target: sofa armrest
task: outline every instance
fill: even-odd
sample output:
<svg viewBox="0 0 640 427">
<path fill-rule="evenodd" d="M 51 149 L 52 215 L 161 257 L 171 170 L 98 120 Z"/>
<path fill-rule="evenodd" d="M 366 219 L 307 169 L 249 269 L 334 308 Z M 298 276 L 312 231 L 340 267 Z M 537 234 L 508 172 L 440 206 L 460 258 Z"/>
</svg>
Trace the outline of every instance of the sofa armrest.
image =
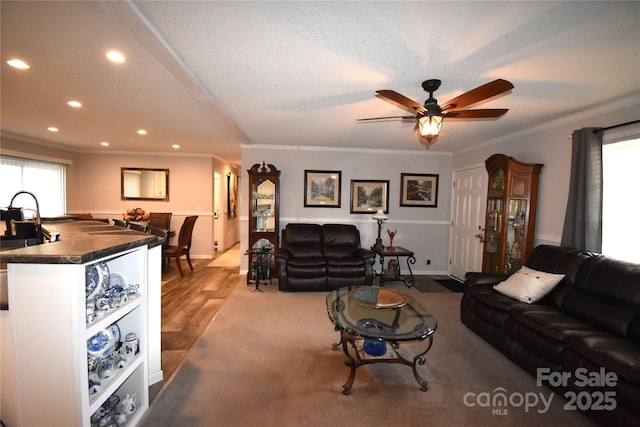
<svg viewBox="0 0 640 427">
<path fill-rule="evenodd" d="M 358 248 L 355 252 L 354 254 L 356 257 L 364 259 L 375 258 L 376 254 L 372 251 L 367 249 L 362 248 Z"/>
<path fill-rule="evenodd" d="M 480 285 L 495 285 L 508 278 L 510 274 L 488 273 L 472 272 L 468 272 L 465 276 L 465 284 L 469 286 Z"/>
<path fill-rule="evenodd" d="M 292 254 L 290 250 L 286 248 L 279 248 L 277 252 L 275 253 L 275 257 L 278 259 L 289 260 L 292 256 Z"/>
</svg>

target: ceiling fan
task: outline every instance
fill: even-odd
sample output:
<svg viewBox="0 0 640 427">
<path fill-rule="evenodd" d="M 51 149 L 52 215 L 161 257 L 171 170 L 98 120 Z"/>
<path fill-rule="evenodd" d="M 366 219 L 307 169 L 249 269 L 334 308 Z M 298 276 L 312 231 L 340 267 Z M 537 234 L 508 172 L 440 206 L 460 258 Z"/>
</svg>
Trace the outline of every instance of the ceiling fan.
<svg viewBox="0 0 640 427">
<path fill-rule="evenodd" d="M 376 91 L 379 97 L 385 98 L 414 113 L 410 116 L 395 116 L 358 119 L 358 121 L 367 121 L 397 119 L 418 121 L 415 128 L 419 129 L 422 143 L 429 147 L 438 135 L 444 119 L 497 119 L 506 113 L 509 109 L 474 109 L 468 110 L 464 108 L 509 91 L 514 88 L 513 84 L 503 79 L 498 79 L 478 87 L 444 103 L 443 106 L 438 105 L 437 101 L 432 94 L 440 87 L 441 81 L 437 79 L 430 79 L 422 82 L 422 88 L 430 94 L 423 106 L 413 100 L 395 91 L 386 89 Z"/>
</svg>

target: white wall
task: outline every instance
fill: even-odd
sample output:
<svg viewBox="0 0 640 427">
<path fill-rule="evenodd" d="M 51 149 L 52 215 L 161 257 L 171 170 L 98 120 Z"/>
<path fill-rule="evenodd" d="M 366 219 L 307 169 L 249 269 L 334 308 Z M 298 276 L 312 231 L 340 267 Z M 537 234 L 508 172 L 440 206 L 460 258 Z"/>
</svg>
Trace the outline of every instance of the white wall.
<svg viewBox="0 0 640 427">
<path fill-rule="evenodd" d="M 191 255 L 196 258 L 211 258 L 213 253 L 213 227 L 212 197 L 213 175 L 210 158 L 203 156 L 198 157 L 136 154 L 79 153 L 77 165 L 76 203 L 68 206 L 68 212 L 73 213 L 89 212 L 95 217 L 122 218 L 122 212 L 140 207 L 146 211 L 172 212 L 171 229 L 176 231 L 175 241 L 185 217 L 191 215 L 199 215 L 195 227 Z M 169 201 L 130 200 L 121 200 L 120 187 L 121 167 L 160 168 L 169 169 Z"/>
<path fill-rule="evenodd" d="M 67 208 L 72 213 L 89 212 L 98 217 L 119 218 L 126 210 L 139 207 L 147 211 L 172 212 L 172 228 L 176 233 L 175 240 L 186 216 L 197 215 L 198 219 L 194 228 L 191 254 L 192 258 L 213 258 L 215 236 L 213 224 L 214 172 L 224 175 L 232 169 L 223 162 L 209 156 L 121 153 L 117 154 L 95 153 L 80 153 L 78 157 L 76 179 L 76 204 Z M 163 168 L 169 169 L 169 201 L 122 201 L 120 195 L 120 167 Z M 237 219 L 230 220 L 223 214 L 219 220 L 223 222 L 225 250 L 238 240 L 237 231 Z"/>
<path fill-rule="evenodd" d="M 453 157 L 453 169 L 458 170 L 473 165 L 482 165 L 491 154 L 500 153 L 515 157 L 519 161 L 544 164 L 540 176 L 536 233 L 534 244 L 560 244 L 568 195 L 571 161 L 571 135 L 574 130 L 586 127 L 605 127 L 640 119 L 640 95 L 636 95 L 608 105 L 604 105 L 595 110 L 559 119 L 537 129 L 527 130 L 504 139 L 482 143 L 464 151 L 455 153 Z"/>
<path fill-rule="evenodd" d="M 445 274 L 448 270 L 448 248 L 449 230 L 452 158 L 450 153 L 438 153 L 430 151 L 366 150 L 310 147 L 258 146 L 243 146 L 242 176 L 244 183 L 248 182 L 247 170 L 257 163 L 271 163 L 281 171 L 280 202 L 280 227 L 281 231 L 289 222 L 334 223 L 354 224 L 359 228 L 363 247 L 369 247 L 373 245 L 377 236 L 377 223 L 371 219 L 371 214 L 350 214 L 350 180 L 389 180 L 389 220 L 383 225 L 382 238 L 385 245 L 389 242 L 386 229 L 397 230 L 393 244 L 415 251 L 416 263 L 412 268 L 415 274 Z M 325 170 L 342 171 L 341 196 L 341 208 L 304 207 L 304 170 Z M 399 207 L 401 173 L 439 174 L 439 193 L 436 208 Z M 248 189 L 245 184 L 241 188 L 240 221 L 241 251 L 246 250 L 248 242 L 248 215 L 247 211 Z M 246 272 L 248 260 L 242 259 L 241 272 Z M 431 259 L 431 265 L 426 265 L 426 258 Z"/>
</svg>

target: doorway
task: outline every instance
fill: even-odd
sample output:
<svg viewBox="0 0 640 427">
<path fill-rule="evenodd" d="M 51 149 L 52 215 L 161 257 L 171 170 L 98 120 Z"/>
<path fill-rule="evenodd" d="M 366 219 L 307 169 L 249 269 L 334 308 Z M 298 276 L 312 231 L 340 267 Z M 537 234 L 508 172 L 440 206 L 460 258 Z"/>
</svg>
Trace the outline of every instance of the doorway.
<svg viewBox="0 0 640 427">
<path fill-rule="evenodd" d="M 213 187 L 214 191 L 213 199 L 214 201 L 213 212 L 214 224 L 213 228 L 214 252 L 213 256 L 215 257 L 218 253 L 218 251 L 224 250 L 224 237 L 222 220 L 220 215 L 223 191 L 223 181 L 220 174 L 214 171 L 214 183 Z"/>
<path fill-rule="evenodd" d="M 450 275 L 459 279 L 464 280 L 466 273 L 470 271 L 479 273 L 482 269 L 484 227 L 485 222 L 488 178 L 487 169 L 484 166 L 454 171 L 453 176 L 454 185 L 452 199 L 452 212 L 450 240 Z"/>
</svg>

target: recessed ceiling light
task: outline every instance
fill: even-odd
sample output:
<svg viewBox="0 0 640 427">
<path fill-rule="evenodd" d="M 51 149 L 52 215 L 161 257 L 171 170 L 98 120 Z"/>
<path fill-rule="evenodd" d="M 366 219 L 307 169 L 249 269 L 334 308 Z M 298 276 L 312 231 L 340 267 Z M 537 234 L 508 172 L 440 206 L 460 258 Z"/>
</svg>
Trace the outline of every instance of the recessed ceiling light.
<svg viewBox="0 0 640 427">
<path fill-rule="evenodd" d="M 177 144 L 174 144 L 171 146 L 175 149 L 179 149 L 180 147 L 181 146 Z"/>
<path fill-rule="evenodd" d="M 105 141 L 101 141 L 103 142 L 99 143 L 103 146 L 107 147 L 108 145 L 109 147 L 109 142 Z"/>
<path fill-rule="evenodd" d="M 143 129 L 139 129 L 138 131 L 137 129 L 137 133 L 140 135 L 147 135 L 147 131 Z"/>
<path fill-rule="evenodd" d="M 110 50 L 112 51 L 107 52 L 106 57 L 111 61 L 115 63 L 124 63 L 125 59 L 124 55 L 120 52 L 115 50 Z"/>
<path fill-rule="evenodd" d="M 68 105 L 75 108 L 79 108 L 83 105 L 78 101 L 73 100 L 68 102 Z"/>
<path fill-rule="evenodd" d="M 51 126 L 53 127 L 48 127 L 48 130 L 51 132 L 57 132 L 60 130 L 56 127 L 55 127 Z"/>
<path fill-rule="evenodd" d="M 30 68 L 30 66 L 25 62 L 19 59 L 12 59 L 7 61 L 7 64 L 15 68 L 25 70 Z"/>
</svg>

